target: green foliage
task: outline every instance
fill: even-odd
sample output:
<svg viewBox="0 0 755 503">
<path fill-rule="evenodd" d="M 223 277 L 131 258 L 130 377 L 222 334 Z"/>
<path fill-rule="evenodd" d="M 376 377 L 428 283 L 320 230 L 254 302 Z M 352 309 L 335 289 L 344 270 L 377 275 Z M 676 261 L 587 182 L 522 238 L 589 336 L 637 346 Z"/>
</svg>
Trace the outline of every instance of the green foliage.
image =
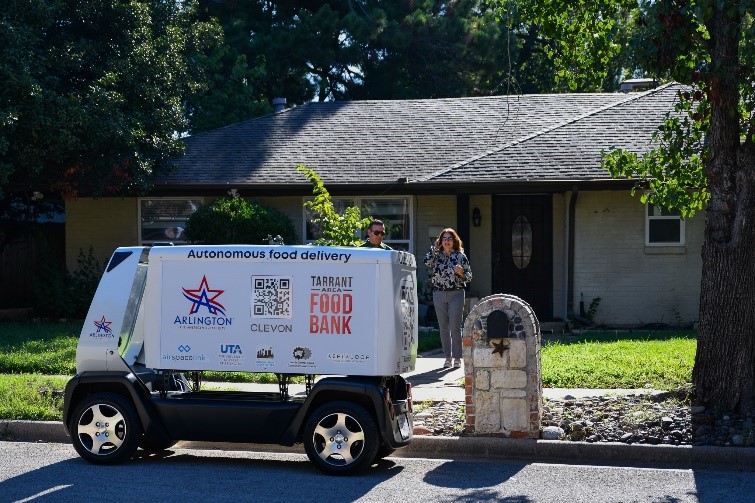
<svg viewBox="0 0 755 503">
<path fill-rule="evenodd" d="M 631 388 L 679 389 L 688 385 L 696 346 L 695 333 L 688 331 L 631 333 L 591 332 L 567 342 L 545 344 L 541 349 L 543 382 L 546 387 Z M 82 328 L 81 322 L 7 322 L 0 322 L 0 419 L 60 420 L 62 412 L 62 391 L 69 376 L 75 374 L 75 353 L 78 336 Z M 205 380 L 228 382 L 277 382 L 273 374 L 230 372 L 207 372 L 202 375 Z M 419 348 L 420 352 L 441 347 L 437 330 L 424 330 L 419 332 Z"/>
<path fill-rule="evenodd" d="M 695 334 L 688 332 L 620 334 L 607 333 L 594 333 L 578 337 L 573 342 L 545 344 L 541 349 L 543 382 L 544 387 L 617 388 L 677 389 L 689 386 L 696 348 Z"/>
<path fill-rule="evenodd" d="M 91 245 L 86 253 L 80 249 L 77 258 L 77 269 L 71 273 L 66 267 L 61 267 L 52 258 L 48 247 L 43 242 L 41 254 L 43 258 L 40 265 L 40 271 L 35 278 L 33 287 L 35 299 L 35 310 L 39 315 L 51 317 L 85 318 L 104 269 L 94 256 L 94 250 Z"/>
<path fill-rule="evenodd" d="M 191 215 L 187 222 L 186 231 L 187 238 L 191 243 L 206 244 L 268 244 L 268 235 L 282 237 L 285 244 L 296 244 L 298 240 L 294 226 L 289 217 L 279 210 L 267 206 L 255 200 L 249 201 L 237 196 L 230 196 L 216 199 L 209 204 L 204 205 Z"/>
<path fill-rule="evenodd" d="M 144 194 L 150 186 L 150 179 L 156 172 L 165 171 L 167 159 L 182 153 L 183 144 L 176 133 L 186 131 L 187 125 L 183 103 L 189 93 L 200 86 L 201 71 L 192 65 L 195 56 L 219 40 L 211 23 L 196 22 L 193 3 L 149 0 L 80 1 L 76 0 L 38 1 L 6 0 L 0 13 L 0 154 L 0 189 L 8 182 L 57 191 L 70 198 L 82 194 Z"/>
<path fill-rule="evenodd" d="M 613 177 L 637 178 L 638 182 L 632 190 L 632 195 L 639 189 L 642 203 L 648 202 L 671 209 L 679 209 L 683 217 L 690 217 L 703 208 L 710 198 L 705 172 L 705 161 L 709 154 L 709 148 L 704 144 L 708 124 L 703 121 L 710 115 L 710 107 L 702 92 L 698 91 L 680 91 L 674 114 L 669 114 L 652 139 L 658 147 L 641 156 L 625 150 L 613 149 L 603 153 L 603 163 Z"/>
<path fill-rule="evenodd" d="M 434 328 L 421 328 L 418 333 L 418 353 L 422 353 L 441 348 L 442 344 L 440 340 L 440 333 L 438 329 Z"/>
<path fill-rule="evenodd" d="M 322 227 L 322 235 L 314 244 L 329 246 L 354 246 L 361 243 L 357 237 L 360 231 L 368 226 L 371 218 L 362 218 L 360 209 L 354 206 L 346 208 L 343 214 L 339 214 L 335 209 L 328 191 L 320 178 L 315 171 L 304 166 L 298 166 L 296 170 L 303 173 L 312 184 L 314 199 L 306 202 L 304 207 L 313 213 L 311 220 L 316 225 Z"/>
<path fill-rule="evenodd" d="M 409 2 L 402 0 L 368 0 L 357 2 L 335 2 L 327 0 L 294 1 L 239 0 L 226 2 L 202 0 L 202 19 L 217 18 L 223 27 L 225 45 L 210 58 L 208 73 L 215 82 L 215 92 L 206 94 L 203 106 L 193 107 L 192 123 L 207 122 L 203 117 L 225 108 L 230 112 L 229 119 L 236 120 L 240 115 L 231 110 L 234 96 L 244 97 L 239 109 L 242 114 L 253 113 L 249 104 L 275 97 L 284 97 L 292 104 L 300 104 L 316 97 L 321 100 L 432 98 L 547 91 L 553 89 L 554 64 L 545 56 L 547 48 L 536 30 L 531 30 L 526 17 L 517 15 L 515 21 L 506 26 L 494 22 L 496 12 L 482 0 L 459 0 L 452 2 Z"/>
<path fill-rule="evenodd" d="M 237 383 L 279 384 L 278 378 L 275 373 L 265 372 L 232 372 L 206 371 L 201 373 L 202 379 L 208 382 Z M 290 375 L 289 383 L 295 383 L 300 384 L 305 382 L 304 376 L 298 375 Z M 211 387 L 203 386 L 203 389 L 212 389 Z M 222 387 L 227 390 L 233 387 Z"/>
<path fill-rule="evenodd" d="M 662 80 L 674 80 L 690 87 L 680 95 L 679 104 L 659 130 L 652 150 L 643 156 L 613 150 L 605 155 L 606 165 L 615 176 L 631 176 L 652 189 L 643 199 L 663 207 L 680 209 L 682 216 L 689 216 L 706 206 L 699 321 L 700 341 L 694 372 L 694 384 L 699 404 L 751 415 L 755 409 L 755 394 L 747 376 L 752 375 L 755 349 L 749 342 L 753 333 L 751 317 L 755 304 L 748 291 L 755 274 L 748 262 L 755 240 L 749 226 L 755 209 L 752 191 L 755 156 L 755 46 L 755 0 L 596 0 L 540 0 L 531 2 L 532 21 L 544 27 L 544 35 L 551 38 L 580 70 L 565 69 L 565 76 L 578 83 L 580 74 L 592 75 L 604 60 L 601 42 L 613 32 L 602 22 L 623 9 L 635 20 L 635 31 L 625 49 L 638 69 Z M 568 37 L 574 25 L 578 36 Z M 588 42 L 592 36 L 597 44 Z"/>
<path fill-rule="evenodd" d="M 364 42 L 365 51 L 360 60 L 361 82 L 346 85 L 346 97 L 353 99 L 392 99 L 433 98 L 548 91 L 552 89 L 554 66 L 545 55 L 545 49 L 536 33 L 528 29 L 526 21 L 519 16 L 515 16 L 509 25 L 495 23 L 496 12 L 484 2 L 473 0 L 450 2 L 405 2 L 397 1 L 376 3 L 373 19 L 380 19 L 381 24 L 371 39 Z"/>
<path fill-rule="evenodd" d="M 79 335 L 82 329 L 82 321 L 67 321 L 65 322 L 0 322 L 0 374 L 26 374 L 71 375 L 75 374 L 75 354 Z"/>
<path fill-rule="evenodd" d="M 57 376 L 25 375 L 6 375 L 0 376 L 0 418 L 11 420 L 62 421 L 63 391 L 68 378 Z"/>
<path fill-rule="evenodd" d="M 675 1 L 627 0 L 548 0 L 524 2 L 522 7 L 555 47 L 552 57 L 559 68 L 559 78 L 576 90 L 605 76 L 605 62 L 622 52 L 631 62 L 627 69 L 631 74 L 640 72 L 690 85 L 688 89 L 680 93 L 678 102 L 654 138 L 654 149 L 642 156 L 629 151 L 613 149 L 604 153 L 605 166 L 613 176 L 635 178 L 638 182 L 633 190 L 649 188 L 652 192 L 642 193 L 642 200 L 671 209 L 679 209 L 685 218 L 704 208 L 717 188 L 736 191 L 733 173 L 710 181 L 711 163 L 716 157 L 706 139 L 738 131 L 727 144 L 724 140 L 717 144 L 720 149 L 737 149 L 736 136 L 744 143 L 755 141 L 755 113 L 755 73 L 741 69 L 755 67 L 755 46 L 748 42 L 755 33 L 755 1 L 694 1 L 682 5 Z M 501 8 L 517 1 L 501 0 L 494 3 Z M 623 33 L 626 44 L 615 44 L 615 37 Z M 737 197 L 733 194 L 722 195 L 728 202 Z M 721 150 L 718 159 L 729 156 Z M 738 53 L 728 52 L 736 47 Z"/>
<path fill-rule="evenodd" d="M 502 23 L 516 26 L 519 20 L 526 20 L 525 31 L 538 34 L 545 52 L 555 66 L 555 79 L 560 87 L 573 91 L 613 90 L 621 79 L 633 71 L 633 62 L 627 57 L 626 46 L 633 30 L 630 14 L 637 6 L 636 0 L 616 0 L 604 1 L 584 0 L 488 0 L 494 7 Z"/>
<path fill-rule="evenodd" d="M 265 69 L 254 61 L 250 64 L 246 54 L 239 54 L 237 48 L 232 45 L 235 39 L 233 31 L 238 26 L 238 22 L 231 22 L 224 28 L 225 32 L 224 43 L 214 47 L 207 53 L 198 53 L 195 61 L 197 69 L 201 72 L 204 84 L 196 87 L 186 100 L 186 109 L 189 119 L 189 132 L 197 133 L 217 128 L 271 112 L 272 110 L 266 88 L 258 83 L 265 78 Z M 215 20 L 207 16 L 207 20 L 211 22 Z"/>
<path fill-rule="evenodd" d="M 594 297 L 591 301 L 586 311 L 585 315 L 588 320 L 593 321 L 596 314 L 601 301 L 601 297 Z"/>
<path fill-rule="evenodd" d="M 64 213 L 64 201 L 54 198 L 39 197 L 39 193 L 18 193 L 8 194 L 4 197 L 0 196 L 0 254 L 6 245 L 25 236 L 33 236 L 40 233 L 41 220 L 45 218 L 52 218 Z M 3 183 L 0 182 L 0 189 Z"/>
</svg>

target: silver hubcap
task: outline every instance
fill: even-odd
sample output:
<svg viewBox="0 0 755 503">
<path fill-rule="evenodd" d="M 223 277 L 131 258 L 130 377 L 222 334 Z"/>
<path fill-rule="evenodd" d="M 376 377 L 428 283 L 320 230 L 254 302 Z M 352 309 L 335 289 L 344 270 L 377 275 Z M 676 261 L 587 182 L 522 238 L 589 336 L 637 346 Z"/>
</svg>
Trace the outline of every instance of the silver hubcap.
<svg viewBox="0 0 755 503">
<path fill-rule="evenodd" d="M 354 462 L 360 456 L 364 449 L 364 433 L 360 424 L 350 415 L 343 413 L 334 413 L 323 418 L 318 424 L 313 433 L 313 443 L 320 458 L 327 463 L 334 465 L 348 465 Z"/>
<path fill-rule="evenodd" d="M 77 433 L 82 445 L 94 455 L 105 455 L 116 451 L 122 444 L 126 434 L 126 426 L 124 416 L 115 408 L 106 404 L 94 404 L 83 413 L 78 422 Z"/>
</svg>

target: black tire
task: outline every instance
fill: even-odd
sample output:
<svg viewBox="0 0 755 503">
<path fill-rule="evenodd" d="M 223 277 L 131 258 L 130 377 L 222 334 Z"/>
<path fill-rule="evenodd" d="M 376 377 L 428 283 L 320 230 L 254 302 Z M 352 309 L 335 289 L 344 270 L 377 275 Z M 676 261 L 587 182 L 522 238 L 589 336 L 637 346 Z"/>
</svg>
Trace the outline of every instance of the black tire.
<svg viewBox="0 0 755 503">
<path fill-rule="evenodd" d="M 138 446 L 142 449 L 146 451 L 153 452 L 157 452 L 166 450 L 174 446 L 178 442 L 175 440 L 153 440 L 143 436 L 142 437 L 139 442 Z"/>
<path fill-rule="evenodd" d="M 142 426 L 135 409 L 131 401 L 116 393 L 104 392 L 91 395 L 82 400 L 75 408 L 71 417 L 69 427 L 73 446 L 82 458 L 93 464 L 116 464 L 128 460 L 134 453 L 142 436 Z"/>
<path fill-rule="evenodd" d="M 357 472 L 369 466 L 375 458 L 379 445 L 378 431 L 373 418 L 362 406 L 346 401 L 338 401 L 322 405 L 309 416 L 305 425 L 303 441 L 307 455 L 319 470 L 332 474 L 344 474 Z"/>
</svg>

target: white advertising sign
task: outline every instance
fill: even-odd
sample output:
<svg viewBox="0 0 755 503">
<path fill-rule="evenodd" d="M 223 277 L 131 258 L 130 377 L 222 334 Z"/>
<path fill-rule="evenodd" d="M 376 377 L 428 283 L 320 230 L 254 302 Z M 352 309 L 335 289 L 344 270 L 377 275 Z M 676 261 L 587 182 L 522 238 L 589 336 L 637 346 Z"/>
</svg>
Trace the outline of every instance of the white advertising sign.
<svg viewBox="0 0 755 503">
<path fill-rule="evenodd" d="M 151 250 L 146 293 L 146 334 L 159 333 L 159 342 L 145 344 L 147 365 L 152 367 L 181 370 L 217 370 L 317 374 L 346 374 L 369 375 L 403 372 L 413 369 L 417 343 L 416 296 L 414 265 L 404 257 L 396 259 L 398 252 L 381 252 L 356 248 L 263 246 L 204 247 L 185 246 Z"/>
</svg>

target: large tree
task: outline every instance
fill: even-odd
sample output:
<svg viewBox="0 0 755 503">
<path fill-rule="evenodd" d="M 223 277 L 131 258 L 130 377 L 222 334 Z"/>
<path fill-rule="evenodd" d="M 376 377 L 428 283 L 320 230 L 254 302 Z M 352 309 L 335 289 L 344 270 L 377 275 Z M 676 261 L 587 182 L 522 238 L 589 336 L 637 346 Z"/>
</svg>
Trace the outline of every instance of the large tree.
<svg viewBox="0 0 755 503">
<path fill-rule="evenodd" d="M 64 196 L 144 193 L 148 189 L 150 177 L 165 166 L 165 160 L 180 153 L 183 146 L 177 136 L 188 128 L 183 104 L 187 96 L 200 86 L 202 70 L 195 62 L 202 48 L 218 43 L 221 31 L 210 23 L 196 23 L 191 1 L 165 0 L 6 0 L 0 13 L 0 115 L 0 191 L 23 193 L 35 190 L 59 192 Z"/>
<path fill-rule="evenodd" d="M 200 0 L 205 19 L 217 18 L 224 29 L 224 50 L 213 59 L 218 84 L 211 95 L 205 95 L 192 118 L 194 131 L 221 124 L 225 112 L 231 120 L 255 114 L 254 106 L 276 97 L 285 97 L 289 104 L 298 104 L 312 99 L 325 100 L 427 98 L 494 94 L 548 92 L 559 89 L 554 81 L 555 65 L 546 55 L 554 49 L 521 12 L 513 9 L 506 24 L 495 23 L 495 11 L 483 0 L 419 1 L 393 0 L 277 0 Z M 230 105 L 242 90 L 245 95 L 235 110 Z"/>
<path fill-rule="evenodd" d="M 689 91 L 679 93 L 679 105 L 657 133 L 658 148 L 641 158 L 622 152 L 612 152 L 605 160 L 614 175 L 637 177 L 652 190 L 646 197 L 653 203 L 680 210 L 688 217 L 704 207 L 705 215 L 698 345 L 693 374 L 696 401 L 701 404 L 744 413 L 755 413 L 755 224 L 755 44 L 755 0 L 566 0 L 534 0 L 527 5 L 534 20 L 542 25 L 544 31 L 558 40 L 558 55 L 566 71 L 563 77 L 580 79 L 600 77 L 602 59 L 621 50 L 628 50 L 637 65 L 656 78 L 689 84 Z M 617 26 L 611 21 L 630 14 L 636 23 L 631 44 L 623 47 L 614 44 Z"/>
</svg>

